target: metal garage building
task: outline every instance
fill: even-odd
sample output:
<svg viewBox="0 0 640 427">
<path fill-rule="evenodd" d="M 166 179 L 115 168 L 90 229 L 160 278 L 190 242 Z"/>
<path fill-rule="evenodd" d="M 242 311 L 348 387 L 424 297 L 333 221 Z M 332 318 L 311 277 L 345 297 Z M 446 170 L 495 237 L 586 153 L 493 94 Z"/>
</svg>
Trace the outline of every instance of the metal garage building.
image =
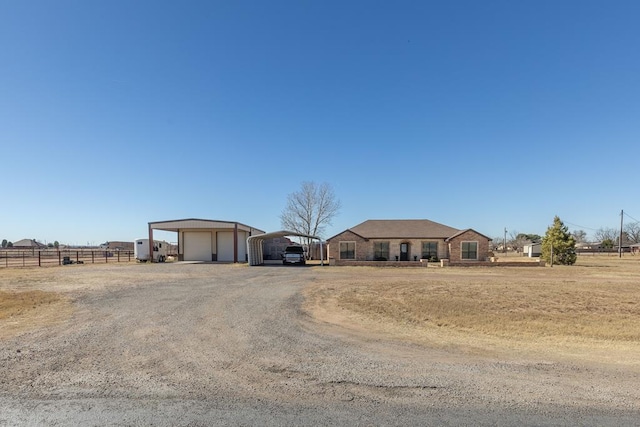
<svg viewBox="0 0 640 427">
<path fill-rule="evenodd" d="M 187 261 L 247 262 L 247 239 L 251 236 L 265 233 L 264 231 L 238 222 L 200 219 L 179 219 L 181 220 L 160 221 L 148 223 L 150 247 L 153 243 L 153 230 L 176 232 L 178 237 L 178 261 Z"/>
</svg>

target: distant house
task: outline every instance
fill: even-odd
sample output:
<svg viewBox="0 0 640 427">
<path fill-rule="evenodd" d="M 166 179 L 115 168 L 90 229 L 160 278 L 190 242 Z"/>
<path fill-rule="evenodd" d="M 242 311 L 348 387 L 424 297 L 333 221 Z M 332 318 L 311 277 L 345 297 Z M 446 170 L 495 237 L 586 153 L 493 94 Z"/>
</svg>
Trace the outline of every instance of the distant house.
<svg viewBox="0 0 640 427">
<path fill-rule="evenodd" d="M 355 261 L 416 261 L 420 259 L 426 259 L 432 261 L 447 259 L 452 263 L 470 263 L 488 260 L 490 249 L 490 238 L 472 229 L 461 230 L 428 220 L 368 220 L 344 231 L 328 239 L 328 251 L 329 257 L 335 260 L 336 265 L 351 263 Z"/>
<path fill-rule="evenodd" d="M 636 243 L 629 246 L 632 254 L 636 254 L 640 253 L 640 243 Z"/>
<path fill-rule="evenodd" d="M 27 249 L 31 250 L 46 249 L 47 246 L 39 242 L 38 242 L 34 239 L 23 239 L 16 242 L 14 242 L 12 248 L 15 249 L 21 249 L 25 250 Z"/>
</svg>

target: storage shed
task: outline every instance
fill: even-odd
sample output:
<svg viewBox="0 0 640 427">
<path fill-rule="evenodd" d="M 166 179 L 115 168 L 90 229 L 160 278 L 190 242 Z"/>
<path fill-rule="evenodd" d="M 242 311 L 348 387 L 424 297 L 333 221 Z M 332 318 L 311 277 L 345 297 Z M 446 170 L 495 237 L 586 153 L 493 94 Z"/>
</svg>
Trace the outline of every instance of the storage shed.
<svg viewBox="0 0 640 427">
<path fill-rule="evenodd" d="M 264 231 L 238 222 L 230 221 L 199 219 L 181 219 L 177 220 L 150 222 L 148 226 L 149 234 L 149 241 L 153 243 L 153 230 L 159 230 L 177 233 L 178 249 L 178 261 L 229 262 L 247 262 L 247 238 L 256 234 L 264 234 Z"/>
<path fill-rule="evenodd" d="M 531 243 L 523 246 L 523 256 L 532 257 L 537 257 L 541 256 L 542 250 L 542 244 L 540 243 Z"/>
</svg>

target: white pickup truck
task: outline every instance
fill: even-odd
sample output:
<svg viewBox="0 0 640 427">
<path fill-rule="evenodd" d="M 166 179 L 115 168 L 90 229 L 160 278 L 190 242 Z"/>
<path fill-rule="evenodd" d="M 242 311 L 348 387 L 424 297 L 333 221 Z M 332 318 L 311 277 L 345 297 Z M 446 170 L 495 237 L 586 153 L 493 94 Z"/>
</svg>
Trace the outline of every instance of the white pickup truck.
<svg viewBox="0 0 640 427">
<path fill-rule="evenodd" d="M 305 255 L 304 250 L 302 246 L 287 246 L 284 252 L 283 257 L 283 265 L 292 264 L 300 264 L 305 265 Z"/>
</svg>

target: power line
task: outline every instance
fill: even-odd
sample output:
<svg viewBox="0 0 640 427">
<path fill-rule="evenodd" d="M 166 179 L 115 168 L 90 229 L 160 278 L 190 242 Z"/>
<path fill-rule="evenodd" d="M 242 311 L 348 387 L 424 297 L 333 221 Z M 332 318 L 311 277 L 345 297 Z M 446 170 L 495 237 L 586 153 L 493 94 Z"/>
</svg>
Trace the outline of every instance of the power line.
<svg viewBox="0 0 640 427">
<path fill-rule="evenodd" d="M 640 222 L 640 220 L 638 220 L 633 217 L 626 212 L 624 212 L 624 215 L 630 218 L 636 222 Z"/>
<path fill-rule="evenodd" d="M 592 231 L 598 231 L 598 229 L 595 229 L 571 223 L 567 221 L 562 221 L 565 223 L 572 226 L 577 227 L 580 229 L 586 229 Z"/>
</svg>

